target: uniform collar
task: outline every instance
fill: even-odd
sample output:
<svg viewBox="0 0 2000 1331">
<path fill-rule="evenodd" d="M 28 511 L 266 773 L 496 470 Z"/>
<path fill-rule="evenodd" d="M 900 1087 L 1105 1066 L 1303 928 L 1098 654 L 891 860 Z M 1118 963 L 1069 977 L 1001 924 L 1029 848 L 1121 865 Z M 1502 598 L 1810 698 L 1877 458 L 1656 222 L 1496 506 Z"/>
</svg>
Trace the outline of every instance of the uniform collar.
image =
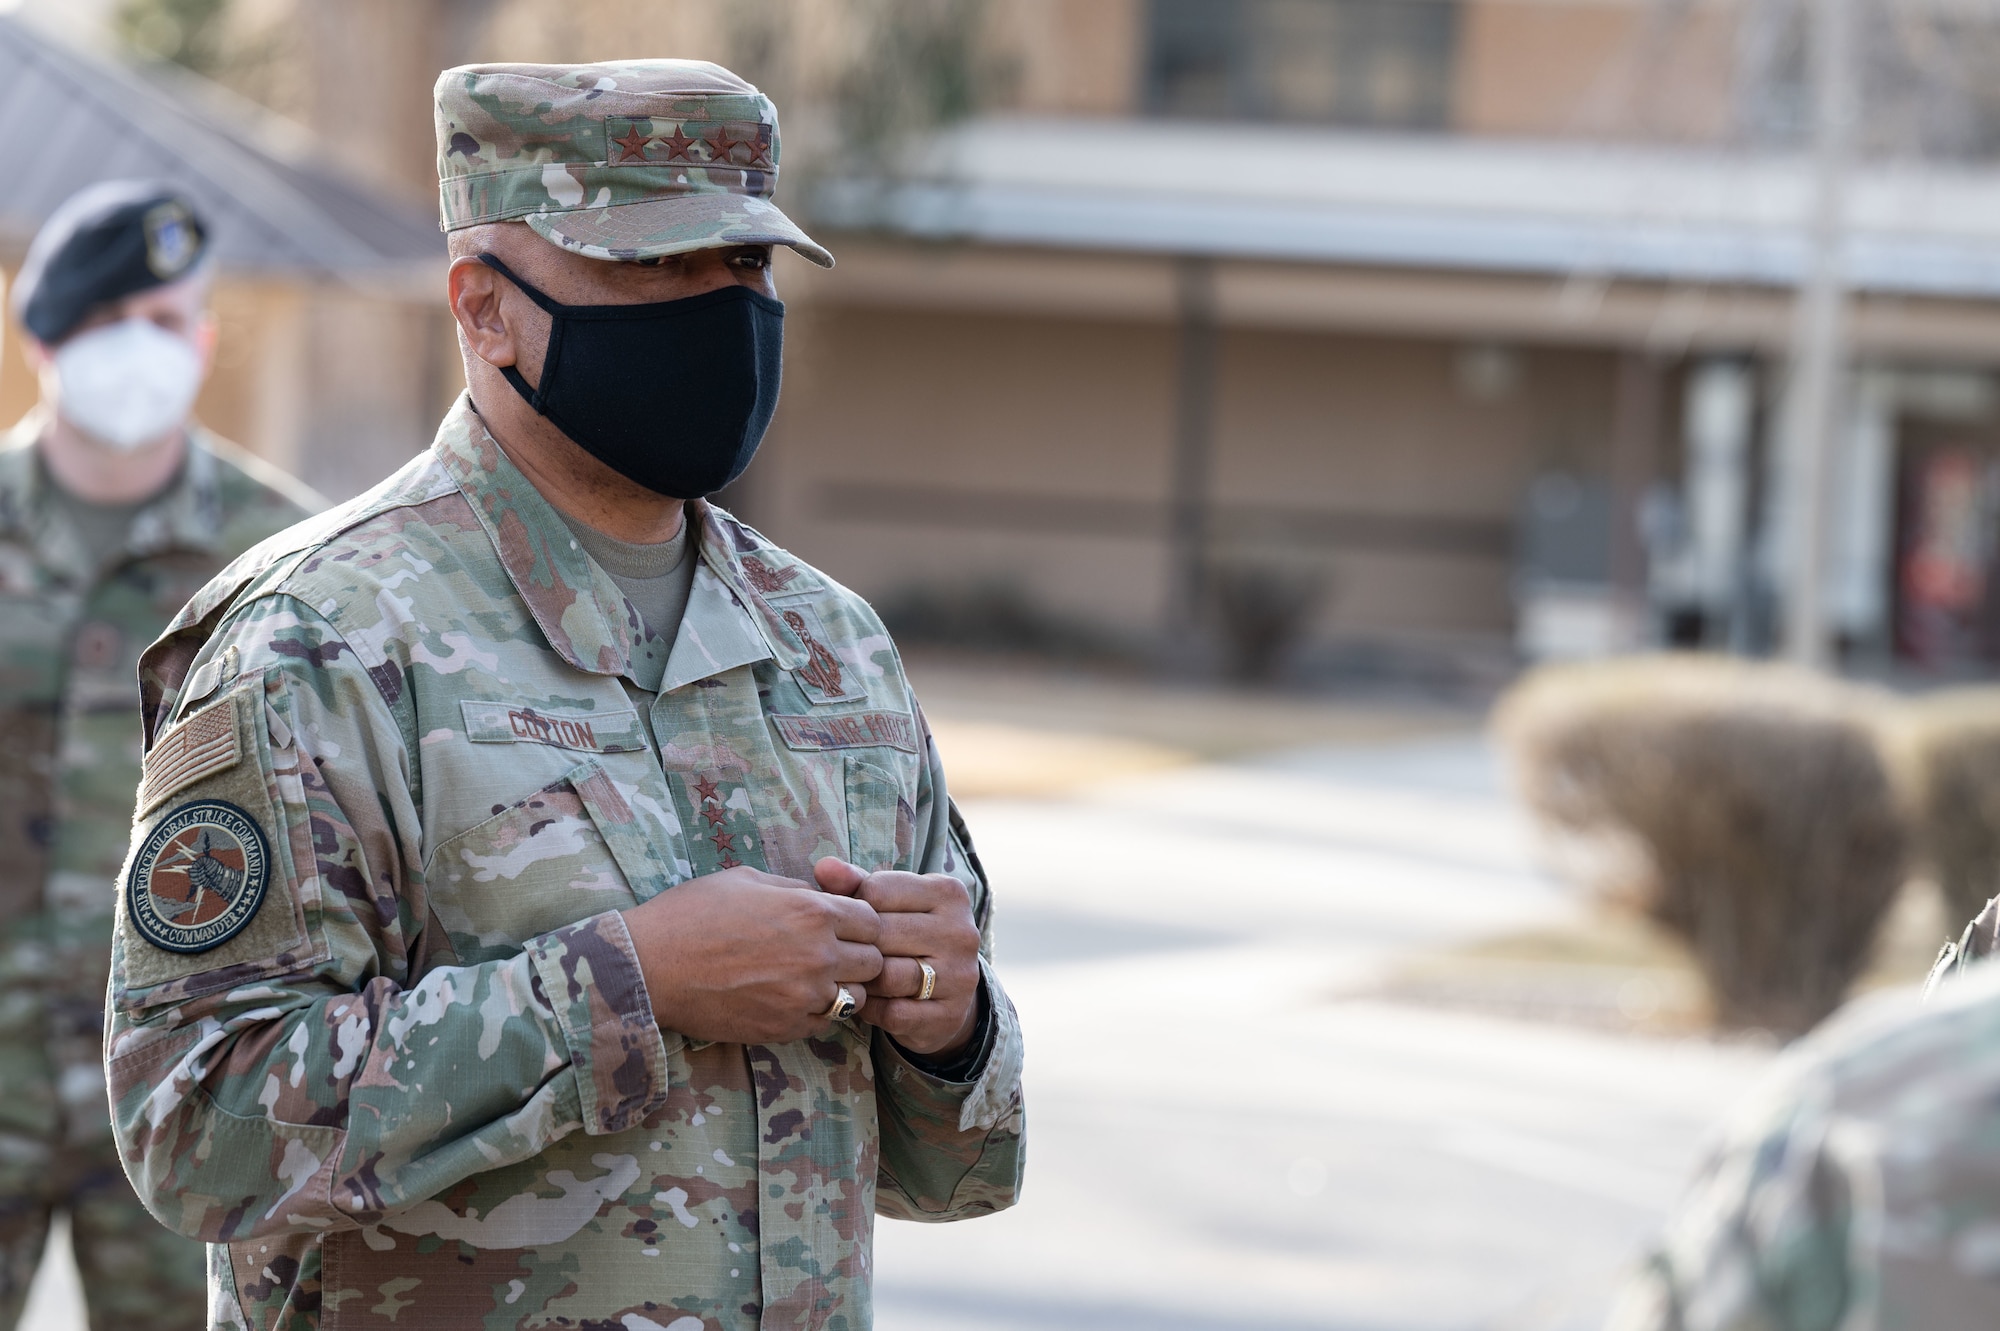
<svg viewBox="0 0 2000 1331">
<path fill-rule="evenodd" d="M 432 448 L 477 515 L 506 573 L 554 651 L 573 668 L 592 674 L 624 676 L 648 691 L 668 691 L 758 660 L 775 659 L 787 670 L 804 665 L 807 655 L 748 579 L 741 558 L 759 546 L 732 517 L 702 500 L 690 501 L 686 510 L 700 558 L 679 632 L 671 644 L 649 631 L 609 574 L 588 557 L 554 508 L 513 464 L 484 425 L 467 396 L 462 396 L 443 422 Z"/>
<path fill-rule="evenodd" d="M 35 447 L 49 423 L 49 413 L 38 407 L 0 438 L 0 536 L 31 544 L 42 563 L 88 581 L 105 563 L 97 552 L 86 550 L 81 536 L 61 515 L 61 506 L 46 502 L 47 478 Z M 223 523 L 218 463 L 201 426 L 189 424 L 186 460 L 172 483 L 135 513 L 122 554 L 127 558 L 143 558 L 173 551 L 212 553 L 217 550 Z"/>
</svg>

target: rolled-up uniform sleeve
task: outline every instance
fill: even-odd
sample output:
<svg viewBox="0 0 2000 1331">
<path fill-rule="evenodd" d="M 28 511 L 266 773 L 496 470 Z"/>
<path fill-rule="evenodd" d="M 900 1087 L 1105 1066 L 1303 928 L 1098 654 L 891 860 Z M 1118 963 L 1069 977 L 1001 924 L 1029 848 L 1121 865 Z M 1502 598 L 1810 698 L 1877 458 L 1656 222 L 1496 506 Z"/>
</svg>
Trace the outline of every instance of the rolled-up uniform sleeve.
<svg viewBox="0 0 2000 1331">
<path fill-rule="evenodd" d="M 171 1229 L 216 1243 L 279 1232 L 373 1225 L 471 1175 L 532 1157 L 570 1133 L 611 1134 L 635 1125 L 666 1101 L 669 1040 L 658 1029 L 623 915 L 608 911 L 532 939 L 520 954 L 475 965 L 453 965 L 426 903 L 411 739 L 394 706 L 328 623 L 286 597 L 245 606 L 202 650 L 203 662 L 228 663 L 153 741 L 119 902 L 106 1055 L 115 1129 L 126 1170 L 146 1206 Z M 212 893 L 194 892 L 191 865 L 205 857 Z"/>
<path fill-rule="evenodd" d="M 874 1038 L 882 1141 L 877 1210 L 888 1217 L 936 1222 L 968 1218 L 1008 1208 L 1019 1199 L 1024 1166 L 1023 1043 L 1018 1014 L 991 966 L 993 906 L 990 888 L 962 818 L 949 796 L 936 746 L 925 725 L 926 764 L 917 799 L 916 872 L 951 874 L 970 892 L 981 935 L 984 1024 L 978 1035 L 983 1050 L 964 1080 L 949 1080 L 921 1067 L 879 1030 Z"/>
</svg>

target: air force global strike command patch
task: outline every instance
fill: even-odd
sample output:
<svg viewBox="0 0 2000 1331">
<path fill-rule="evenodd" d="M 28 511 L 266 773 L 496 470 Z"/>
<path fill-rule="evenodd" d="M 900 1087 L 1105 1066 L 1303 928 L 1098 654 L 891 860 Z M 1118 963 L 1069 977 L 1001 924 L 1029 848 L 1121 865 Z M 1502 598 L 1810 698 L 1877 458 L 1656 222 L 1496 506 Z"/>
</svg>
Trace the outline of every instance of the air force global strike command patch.
<svg viewBox="0 0 2000 1331">
<path fill-rule="evenodd" d="M 179 806 L 155 826 L 135 855 L 127 880 L 127 910 L 132 927 L 153 946 L 176 953 L 200 953 L 221 945 L 250 924 L 264 898 L 271 875 L 270 851 L 263 830 L 243 809 L 226 801 L 204 798 Z"/>
</svg>

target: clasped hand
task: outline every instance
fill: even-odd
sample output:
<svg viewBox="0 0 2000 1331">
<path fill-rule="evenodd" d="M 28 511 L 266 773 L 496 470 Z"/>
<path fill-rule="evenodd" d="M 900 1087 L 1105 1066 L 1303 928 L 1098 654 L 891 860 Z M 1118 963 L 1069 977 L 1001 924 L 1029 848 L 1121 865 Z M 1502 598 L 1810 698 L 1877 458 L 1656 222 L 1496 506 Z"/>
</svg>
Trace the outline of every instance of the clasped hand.
<svg viewBox="0 0 2000 1331">
<path fill-rule="evenodd" d="M 741 867 L 684 882 L 625 913 L 659 1025 L 694 1039 L 752 1044 L 784 1043 L 820 1033 L 841 986 L 865 1000 L 856 1019 L 881 1027 L 912 1053 L 954 1055 L 969 1041 L 976 1027 L 980 937 L 965 888 L 949 875 L 865 871 L 831 856 L 816 862 L 812 884 Z M 922 960 L 936 971 L 933 996 L 921 1002 Z"/>
</svg>

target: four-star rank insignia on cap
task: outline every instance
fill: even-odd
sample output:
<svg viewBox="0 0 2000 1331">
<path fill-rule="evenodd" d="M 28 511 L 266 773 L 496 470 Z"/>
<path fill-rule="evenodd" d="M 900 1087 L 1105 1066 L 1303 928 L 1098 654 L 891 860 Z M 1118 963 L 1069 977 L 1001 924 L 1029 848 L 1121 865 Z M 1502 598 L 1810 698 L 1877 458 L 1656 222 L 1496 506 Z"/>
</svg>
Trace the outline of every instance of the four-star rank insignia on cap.
<svg viewBox="0 0 2000 1331">
<path fill-rule="evenodd" d="M 200 953 L 219 946 L 248 926 L 263 900 L 271 874 L 270 850 L 263 832 L 255 820 L 232 802 L 205 798 L 179 806 L 155 826 L 136 853 L 127 881 L 127 909 L 132 928 L 156 947 L 176 953 Z"/>
<path fill-rule="evenodd" d="M 170 200 L 149 209 L 143 220 L 147 251 L 147 264 L 153 275 L 162 281 L 170 281 L 184 274 L 199 256 L 200 240 L 192 215 L 182 203 Z"/>
</svg>

